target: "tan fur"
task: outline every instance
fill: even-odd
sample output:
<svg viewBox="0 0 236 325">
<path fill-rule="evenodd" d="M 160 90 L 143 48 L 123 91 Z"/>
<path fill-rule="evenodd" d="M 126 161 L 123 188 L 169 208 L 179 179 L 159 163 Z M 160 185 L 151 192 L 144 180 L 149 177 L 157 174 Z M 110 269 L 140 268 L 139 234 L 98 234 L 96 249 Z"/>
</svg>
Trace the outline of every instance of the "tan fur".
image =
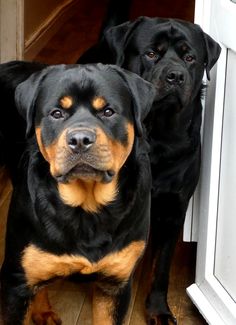
<svg viewBox="0 0 236 325">
<path fill-rule="evenodd" d="M 73 207 L 81 206 L 85 211 L 90 212 L 98 212 L 102 205 L 106 205 L 113 201 L 116 197 L 117 193 L 117 178 L 115 177 L 110 183 L 106 184 L 94 181 L 89 181 L 77 180 L 67 184 L 58 183 L 58 188 L 60 196 L 65 204 L 67 204 Z"/>
<path fill-rule="evenodd" d="M 113 315 L 115 308 L 115 304 L 114 297 L 112 300 L 112 297 L 105 294 L 100 289 L 96 287 L 94 290 L 93 295 L 93 305 L 92 303 L 93 310 L 92 308 L 93 316 L 93 324 L 100 325 L 112 325 L 113 323 Z"/>
<path fill-rule="evenodd" d="M 99 97 L 95 97 L 92 101 L 92 105 L 95 110 L 99 110 L 105 107 L 107 103 L 106 104 L 106 100 L 102 97 L 98 96 Z"/>
<path fill-rule="evenodd" d="M 145 241 L 136 241 L 131 243 L 120 251 L 114 252 L 107 255 L 98 261 L 93 263 L 83 256 L 69 255 L 65 254 L 61 255 L 56 255 L 42 250 L 33 245 L 26 247 L 22 256 L 22 266 L 25 272 L 28 285 L 32 287 L 42 281 L 46 281 L 55 277 L 65 277 L 70 275 L 70 274 L 78 272 L 82 274 L 90 274 L 98 272 L 103 274 L 106 276 L 112 276 L 121 281 L 127 281 L 131 274 L 136 263 L 144 251 L 145 245 Z"/>
<path fill-rule="evenodd" d="M 57 174 L 60 174 L 60 166 L 64 161 L 64 152 L 66 152 L 66 142 L 65 137 L 66 131 L 62 132 L 58 139 L 48 146 L 44 146 L 43 141 L 42 143 L 41 128 L 37 127 L 35 131 L 36 133 L 37 142 L 40 150 L 44 158 L 50 165 L 50 171 L 53 176 Z"/>
<path fill-rule="evenodd" d="M 42 142 L 41 133 L 41 128 L 39 127 L 38 126 L 35 130 L 37 142 L 39 147 L 39 149 L 45 160 L 49 162 L 49 158 L 46 151 L 44 146 Z"/>
<path fill-rule="evenodd" d="M 124 164 L 130 153 L 131 152 L 134 141 L 134 129 L 133 125 L 129 124 L 127 125 L 128 143 L 126 147 L 116 141 L 112 141 L 112 154 L 114 162 L 113 169 L 117 172 L 119 171 Z"/>
<path fill-rule="evenodd" d="M 60 104 L 63 109 L 67 109 L 71 108 L 73 104 L 73 100 L 71 96 L 64 96 L 64 97 L 60 99 Z"/>
</svg>

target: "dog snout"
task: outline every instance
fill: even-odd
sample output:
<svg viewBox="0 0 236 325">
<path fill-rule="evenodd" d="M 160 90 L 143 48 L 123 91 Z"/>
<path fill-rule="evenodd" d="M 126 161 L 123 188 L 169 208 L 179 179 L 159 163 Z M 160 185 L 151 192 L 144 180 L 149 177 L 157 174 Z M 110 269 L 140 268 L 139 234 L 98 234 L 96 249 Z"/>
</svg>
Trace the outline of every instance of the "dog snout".
<svg viewBox="0 0 236 325">
<path fill-rule="evenodd" d="M 170 70 L 170 72 L 169 70 L 166 76 L 166 80 L 169 84 L 173 85 L 177 85 L 181 86 L 185 81 L 185 75 L 183 71 L 174 70 Z"/>
<path fill-rule="evenodd" d="M 96 139 L 96 135 L 95 131 L 85 129 L 87 130 L 75 130 L 67 133 L 67 143 L 72 152 L 75 153 L 84 152 L 90 149 L 93 144 L 95 143 Z"/>
</svg>

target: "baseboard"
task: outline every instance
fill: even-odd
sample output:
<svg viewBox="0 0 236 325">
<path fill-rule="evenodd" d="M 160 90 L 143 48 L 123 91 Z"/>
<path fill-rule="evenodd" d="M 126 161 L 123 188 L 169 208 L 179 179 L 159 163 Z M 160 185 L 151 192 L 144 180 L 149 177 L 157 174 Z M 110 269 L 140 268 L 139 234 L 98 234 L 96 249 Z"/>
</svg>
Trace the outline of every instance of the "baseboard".
<svg viewBox="0 0 236 325">
<path fill-rule="evenodd" d="M 208 324 L 213 325 L 225 325 L 228 323 L 225 323 L 214 308 L 207 299 L 204 294 L 196 284 L 192 284 L 192 285 L 188 287 L 186 291 L 190 298 L 198 309 L 199 311 L 205 319 Z"/>
<path fill-rule="evenodd" d="M 59 29 L 63 24 L 73 13 L 74 6 L 78 3 L 78 0 L 67 0 L 62 4 L 57 7 L 47 18 L 39 27 L 30 37 L 25 43 L 24 58 L 26 60 L 33 60 L 34 58 Z"/>
</svg>

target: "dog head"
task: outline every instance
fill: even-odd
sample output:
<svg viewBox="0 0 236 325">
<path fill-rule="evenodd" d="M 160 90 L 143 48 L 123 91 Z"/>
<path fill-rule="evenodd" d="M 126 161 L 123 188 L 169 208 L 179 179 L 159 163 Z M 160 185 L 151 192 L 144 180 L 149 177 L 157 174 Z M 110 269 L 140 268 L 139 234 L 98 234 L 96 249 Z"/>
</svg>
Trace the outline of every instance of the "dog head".
<svg viewBox="0 0 236 325">
<path fill-rule="evenodd" d="M 156 18 L 141 17 L 133 22 L 128 22 L 108 30 L 105 35 L 105 39 L 113 53 L 117 64 L 134 72 L 154 84 L 156 91 L 156 101 L 168 100 L 175 101 L 175 106 L 180 109 L 186 106 L 198 94 L 201 87 L 204 70 L 206 70 L 207 77 L 210 79 L 210 71 L 216 62 L 220 54 L 220 47 L 210 36 L 203 32 L 198 25 L 179 20 Z"/>
<path fill-rule="evenodd" d="M 99 65 L 75 66 L 51 66 L 33 75 L 17 87 L 15 97 L 18 110 L 27 122 L 27 133 L 28 137 L 34 129 L 40 153 L 49 164 L 51 174 L 59 184 L 59 191 L 65 202 L 71 205 L 80 205 L 81 195 L 88 196 L 87 190 L 78 197 L 73 199 L 78 188 L 93 189 L 99 184 L 97 194 L 99 203 L 112 200 L 115 195 L 117 178 L 119 171 L 132 151 L 135 135 L 142 135 L 142 121 L 149 111 L 154 95 L 154 91 L 151 85 L 133 73 L 126 72 L 116 66 L 106 66 Z M 110 187 L 106 192 L 107 199 L 101 198 L 101 187 L 107 189 L 110 183 Z M 87 210 L 97 210 L 92 208 L 87 206 Z"/>
</svg>

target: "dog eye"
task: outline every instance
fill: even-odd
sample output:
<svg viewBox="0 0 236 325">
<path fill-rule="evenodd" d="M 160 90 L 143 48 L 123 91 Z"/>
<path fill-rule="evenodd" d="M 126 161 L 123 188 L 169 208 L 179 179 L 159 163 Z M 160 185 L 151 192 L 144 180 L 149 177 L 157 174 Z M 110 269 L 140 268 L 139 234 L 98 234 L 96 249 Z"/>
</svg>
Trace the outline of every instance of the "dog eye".
<svg viewBox="0 0 236 325">
<path fill-rule="evenodd" d="M 112 116 L 115 112 L 110 108 L 105 108 L 103 111 L 103 115 L 106 117 L 108 117 Z"/>
<path fill-rule="evenodd" d="M 185 57 L 185 61 L 190 62 L 192 62 L 194 59 L 194 57 L 190 55 L 186 55 Z"/>
<path fill-rule="evenodd" d="M 146 53 L 147 56 L 152 59 L 157 57 L 157 54 L 153 51 L 149 51 L 151 52 Z"/>
<path fill-rule="evenodd" d="M 57 110 L 53 110 L 50 114 L 53 118 L 58 119 L 65 117 L 64 116 L 62 112 L 60 110 L 56 109 Z"/>
</svg>

